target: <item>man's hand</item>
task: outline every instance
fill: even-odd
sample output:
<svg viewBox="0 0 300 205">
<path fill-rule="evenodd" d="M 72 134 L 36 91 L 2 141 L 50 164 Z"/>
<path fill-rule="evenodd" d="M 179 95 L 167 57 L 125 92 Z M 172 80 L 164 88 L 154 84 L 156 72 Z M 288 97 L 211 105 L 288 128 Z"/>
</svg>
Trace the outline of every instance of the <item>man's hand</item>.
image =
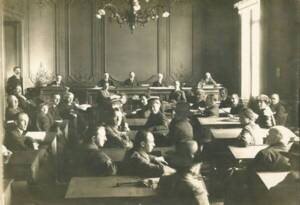
<svg viewBox="0 0 300 205">
<path fill-rule="evenodd" d="M 168 164 L 165 160 L 163 156 L 159 157 L 155 157 L 155 161 L 158 163 L 160 163 L 164 165 L 168 165 Z"/>
</svg>

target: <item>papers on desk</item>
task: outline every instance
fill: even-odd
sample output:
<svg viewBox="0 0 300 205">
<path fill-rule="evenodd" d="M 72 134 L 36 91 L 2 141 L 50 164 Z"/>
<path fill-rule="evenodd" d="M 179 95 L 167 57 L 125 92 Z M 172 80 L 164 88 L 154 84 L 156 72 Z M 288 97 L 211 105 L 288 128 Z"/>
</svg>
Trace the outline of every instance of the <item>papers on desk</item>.
<svg viewBox="0 0 300 205">
<path fill-rule="evenodd" d="M 219 114 L 229 114 L 231 110 L 231 108 L 229 107 L 227 108 L 220 108 L 219 110 Z"/>
<path fill-rule="evenodd" d="M 288 174 L 290 172 L 257 172 L 257 174 L 268 190 L 283 181 Z"/>
<path fill-rule="evenodd" d="M 229 146 L 229 148 L 235 159 L 254 159 L 256 155 L 260 150 L 264 149 L 269 146 L 267 145 L 256 145 L 256 146 L 238 147 L 233 146 Z"/>
<path fill-rule="evenodd" d="M 85 111 L 92 106 L 89 104 L 80 104 L 82 105 L 78 105 L 78 109 Z"/>
<path fill-rule="evenodd" d="M 35 141 L 44 141 L 46 137 L 46 132 L 42 131 L 35 131 L 33 132 L 27 132 L 25 135 L 25 136 L 30 138 L 34 140 Z"/>
</svg>

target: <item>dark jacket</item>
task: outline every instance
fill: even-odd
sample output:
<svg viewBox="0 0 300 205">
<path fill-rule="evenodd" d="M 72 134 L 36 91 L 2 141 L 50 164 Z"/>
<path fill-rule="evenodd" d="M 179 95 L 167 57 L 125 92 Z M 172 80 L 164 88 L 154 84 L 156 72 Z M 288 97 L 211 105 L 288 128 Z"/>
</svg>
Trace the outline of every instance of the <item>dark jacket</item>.
<svg viewBox="0 0 300 205">
<path fill-rule="evenodd" d="M 299 189 L 300 185 L 300 181 L 299 177 L 298 177 L 291 172 L 291 173 L 288 174 L 284 180 L 269 190 L 268 201 L 270 202 L 269 205 L 299 205 L 300 199 Z"/>
<path fill-rule="evenodd" d="M 214 105 L 209 107 L 208 107 L 204 110 L 203 115 L 206 117 L 219 117 L 219 108 L 217 104 Z"/>
<path fill-rule="evenodd" d="M 59 109 L 57 105 L 56 107 L 50 106 L 48 112 L 48 113 L 54 121 L 57 120 L 62 120 L 62 117 L 60 115 Z"/>
<path fill-rule="evenodd" d="M 165 86 L 163 82 L 161 83 L 158 81 L 154 81 L 156 82 L 153 82 L 152 86 L 155 87 L 164 87 Z"/>
<path fill-rule="evenodd" d="M 31 139 L 25 137 L 24 132 L 22 135 L 19 130 L 16 126 L 13 126 L 13 127 L 7 130 L 6 133 L 4 143 L 7 148 L 12 151 L 18 151 L 33 150 L 33 143 Z"/>
<path fill-rule="evenodd" d="M 276 120 L 276 125 L 285 125 L 287 120 L 288 114 L 286 111 L 285 107 L 284 107 L 280 102 L 275 105 L 271 105 L 270 107 L 274 114 L 275 122 Z"/>
<path fill-rule="evenodd" d="M 171 144 L 176 144 L 182 141 L 188 140 L 192 140 L 194 137 L 193 128 L 189 119 L 190 118 L 179 119 L 173 118 L 169 126 L 169 139 Z"/>
<path fill-rule="evenodd" d="M 156 113 L 158 114 L 151 113 L 145 125 L 145 128 L 152 132 L 152 131 L 156 132 L 161 131 L 165 132 L 168 131 L 168 120 L 166 116 L 161 112 Z"/>
<path fill-rule="evenodd" d="M 161 176 L 164 172 L 163 165 L 161 165 L 155 162 L 154 158 L 155 157 L 151 155 L 146 153 L 137 151 L 138 150 L 132 149 L 127 151 L 125 155 L 124 159 L 122 163 L 122 172 L 127 175 L 130 175 L 144 177 L 157 177 Z"/>
<path fill-rule="evenodd" d="M 137 80 L 135 78 L 132 82 L 130 79 L 126 79 L 124 82 L 124 86 L 129 87 L 135 87 L 139 86 L 139 84 Z"/>
<path fill-rule="evenodd" d="M 114 84 L 112 80 L 105 81 L 107 80 L 101 79 L 102 80 L 98 81 L 97 86 L 102 87 L 104 86 L 107 81 L 109 83 L 109 86 L 114 86 Z"/>
<path fill-rule="evenodd" d="M 224 108 L 231 107 L 231 105 L 232 103 L 230 98 L 228 96 L 225 100 L 221 100 L 220 103 L 219 108 Z"/>
<path fill-rule="evenodd" d="M 36 127 L 38 131 L 49 131 L 53 125 L 54 123 L 54 122 L 49 114 L 45 114 L 41 112 L 37 114 L 36 121 Z"/>
<path fill-rule="evenodd" d="M 108 156 L 94 143 L 84 143 L 82 149 L 82 167 L 84 172 L 83 175 L 92 176 L 100 176 L 115 175 L 117 171 L 117 170 L 116 166 Z"/>
<path fill-rule="evenodd" d="M 182 101 L 186 102 L 187 101 L 186 96 L 184 91 L 180 90 L 175 90 L 171 91 L 171 92 L 169 96 L 169 101 L 174 102 Z"/>
<path fill-rule="evenodd" d="M 243 103 L 241 102 L 240 102 L 236 105 L 238 106 L 235 106 L 231 105 L 231 107 L 230 114 L 235 115 L 241 114 L 240 113 L 244 107 Z"/>
<path fill-rule="evenodd" d="M 209 205 L 208 194 L 204 181 L 201 175 L 197 173 L 187 172 L 182 173 L 178 172 L 168 176 L 164 176 L 160 178 L 159 185 L 159 191 L 160 195 L 168 199 L 168 203 L 165 204 L 176 204 L 181 205 L 185 204 L 190 205 Z"/>
<path fill-rule="evenodd" d="M 252 168 L 256 171 L 286 171 L 290 170 L 290 164 L 287 158 L 280 153 L 281 152 L 287 152 L 288 148 L 281 143 L 277 143 L 279 144 L 273 145 L 262 150 L 256 155 L 252 163 Z"/>
<path fill-rule="evenodd" d="M 24 111 L 20 108 L 19 107 L 16 109 L 11 108 L 7 107 L 5 113 L 5 120 L 7 121 L 12 120 L 16 120 L 18 112 L 19 113 Z"/>
<path fill-rule="evenodd" d="M 23 91 L 23 79 L 21 76 L 20 79 L 19 79 L 14 75 L 12 76 L 9 78 L 8 78 L 6 86 L 7 93 L 10 95 L 14 93 L 13 92 L 17 85 L 21 85 L 22 89 L 22 93 Z"/>
</svg>

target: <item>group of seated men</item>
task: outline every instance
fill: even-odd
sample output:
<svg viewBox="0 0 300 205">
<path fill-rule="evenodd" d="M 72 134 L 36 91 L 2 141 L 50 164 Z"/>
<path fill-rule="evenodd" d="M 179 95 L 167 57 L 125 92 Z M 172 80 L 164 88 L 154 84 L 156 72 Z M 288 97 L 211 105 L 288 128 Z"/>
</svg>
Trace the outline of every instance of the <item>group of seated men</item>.
<svg viewBox="0 0 300 205">
<path fill-rule="evenodd" d="M 8 81 L 8 91 L 6 115 L 6 121 L 14 121 L 13 126 L 7 126 L 4 145 L 11 151 L 38 149 L 38 145 L 25 135 L 27 130 L 52 131 L 58 132 L 61 128 L 57 123 L 62 120 L 69 120 L 69 136 L 63 136 L 68 144 L 67 148 L 72 149 L 75 156 L 80 158 L 80 167 L 84 169 L 80 175 L 95 176 L 103 176 L 121 174 L 145 177 L 161 177 L 159 184 L 159 193 L 172 198 L 180 196 L 185 204 L 209 204 L 209 194 L 204 181 L 200 173 L 200 164 L 203 159 L 201 135 L 195 134 L 191 111 L 196 109 L 201 117 L 218 117 L 221 113 L 233 117 L 238 117 L 241 123 L 242 130 L 234 145 L 243 146 L 266 144 L 271 145 L 258 153 L 247 175 L 251 178 L 255 171 L 278 171 L 287 170 L 291 172 L 282 183 L 272 189 L 266 197 L 255 191 L 256 184 L 245 180 L 248 185 L 248 195 L 254 195 L 252 199 L 265 204 L 287 204 L 278 202 L 284 199 L 279 197 L 283 191 L 291 202 L 299 201 L 299 195 L 292 189 L 299 185 L 299 158 L 300 152 L 298 143 L 294 143 L 289 151 L 287 147 L 292 137 L 291 131 L 285 127 L 287 113 L 284 107 L 279 101 L 279 94 L 273 94 L 271 98 L 262 94 L 245 106 L 236 93 L 228 97 L 226 88 L 220 90 L 220 103 L 215 95 L 206 95 L 202 88 L 197 86 L 188 94 L 181 89 L 179 80 L 175 82 L 175 89 L 170 93 L 169 102 L 175 105 L 174 114 L 170 120 L 162 108 L 162 101 L 158 97 L 140 96 L 141 104 L 138 109 L 130 113 L 125 113 L 123 108 L 126 104 L 126 97 L 113 97 L 109 90 L 110 83 L 108 72 L 104 80 L 98 83 L 102 88 L 96 105 L 85 111 L 81 110 L 72 93 L 68 92 L 64 95 L 61 103 L 61 95 L 53 94 L 51 103 L 33 101 L 23 96 L 22 85 L 16 81 L 14 88 Z M 104 146 L 111 147 L 119 147 L 126 149 L 126 155 L 120 164 L 111 160 L 104 150 Z M 146 119 L 145 125 L 132 136 L 131 131 L 126 120 L 126 115 Z M 160 146 L 174 146 L 175 150 L 166 157 L 151 155 L 156 144 Z M 225 204 L 240 204 L 233 195 L 227 194 Z M 239 181 L 232 179 L 228 185 L 232 192 L 240 186 Z M 269 128 L 268 135 L 265 141 L 260 133 L 260 128 Z M 125 81 L 130 85 L 135 86 L 134 73 L 130 72 L 131 78 Z M 155 85 L 159 86 L 163 85 L 161 76 Z"/>
</svg>

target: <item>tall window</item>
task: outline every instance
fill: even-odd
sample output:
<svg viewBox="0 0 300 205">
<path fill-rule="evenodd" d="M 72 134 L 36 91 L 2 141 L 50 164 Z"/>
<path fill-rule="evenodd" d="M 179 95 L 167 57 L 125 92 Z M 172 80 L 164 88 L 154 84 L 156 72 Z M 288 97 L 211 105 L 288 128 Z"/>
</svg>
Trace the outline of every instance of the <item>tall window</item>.
<svg viewBox="0 0 300 205">
<path fill-rule="evenodd" d="M 247 99 L 251 96 L 255 96 L 259 95 L 260 91 L 261 80 L 260 76 L 260 57 L 261 53 L 260 30 L 261 9 L 260 0 L 243 0 L 235 4 L 235 8 L 237 8 L 241 18 L 241 95 L 243 99 Z"/>
</svg>

